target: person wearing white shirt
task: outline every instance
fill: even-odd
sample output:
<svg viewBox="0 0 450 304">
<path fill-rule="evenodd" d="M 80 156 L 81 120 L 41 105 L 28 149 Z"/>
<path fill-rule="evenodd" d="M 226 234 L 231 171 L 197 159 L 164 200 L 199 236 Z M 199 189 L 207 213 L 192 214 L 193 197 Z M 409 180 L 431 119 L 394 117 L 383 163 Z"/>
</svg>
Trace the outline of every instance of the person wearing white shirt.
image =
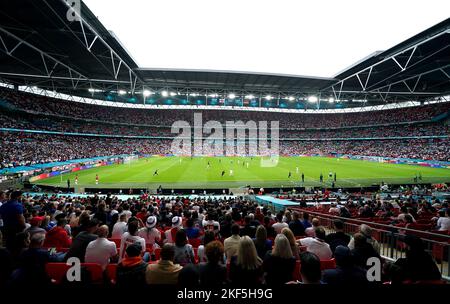
<svg viewBox="0 0 450 304">
<path fill-rule="evenodd" d="M 282 221 L 283 219 L 283 214 L 279 213 L 276 215 L 277 223 L 274 223 L 272 226 L 277 234 L 280 234 L 282 229 L 284 228 L 288 228 L 289 226 L 288 224 Z"/>
<path fill-rule="evenodd" d="M 119 220 L 118 222 L 114 224 L 112 232 L 112 238 L 115 239 L 121 239 L 124 233 L 126 232 L 127 228 L 126 218 L 126 214 L 122 214 L 119 216 Z"/>
<path fill-rule="evenodd" d="M 131 221 L 128 225 L 128 232 L 124 233 L 121 239 L 120 248 L 120 252 L 119 263 L 121 262 L 125 255 L 125 251 L 128 245 L 136 243 L 140 243 L 142 249 L 142 253 L 145 253 L 146 247 L 145 239 L 142 238 L 137 235 L 138 229 L 138 222 L 136 221 Z"/>
<path fill-rule="evenodd" d="M 301 246 L 306 246 L 307 248 L 306 250 L 315 254 L 319 257 L 320 260 L 328 260 L 332 258 L 332 252 L 329 245 L 325 242 L 325 238 L 326 234 L 323 227 L 317 227 L 315 230 L 316 237 L 309 237 L 298 240 Z"/>
<path fill-rule="evenodd" d="M 109 233 L 109 229 L 107 225 L 102 225 L 104 226 L 99 227 L 97 231 L 98 238 L 95 240 L 90 242 L 86 248 L 85 259 L 85 263 L 95 263 L 100 264 L 103 270 L 105 270 L 111 259 L 117 256 L 117 251 L 116 244 L 113 242 L 108 240 L 107 237 Z"/>
<path fill-rule="evenodd" d="M 147 245 L 152 245 L 154 249 L 159 247 L 160 246 L 156 243 L 161 240 L 161 232 L 157 229 L 155 227 L 157 223 L 157 219 L 156 216 L 149 216 L 146 221 L 146 226 L 145 228 L 141 228 L 138 232 L 138 236 L 142 237 L 145 241 Z"/>
<path fill-rule="evenodd" d="M 439 217 L 439 219 L 437 221 L 437 225 L 438 231 L 450 231 L 450 208 L 447 208 L 446 211 L 446 216 L 444 217 Z"/>
</svg>

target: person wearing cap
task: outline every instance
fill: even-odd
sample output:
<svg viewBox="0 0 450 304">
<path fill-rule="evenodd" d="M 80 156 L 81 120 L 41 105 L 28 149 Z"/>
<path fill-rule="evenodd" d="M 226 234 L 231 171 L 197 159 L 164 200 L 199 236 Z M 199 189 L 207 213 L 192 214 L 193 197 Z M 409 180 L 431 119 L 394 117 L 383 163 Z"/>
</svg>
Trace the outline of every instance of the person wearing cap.
<svg viewBox="0 0 450 304">
<path fill-rule="evenodd" d="M 346 246 L 338 245 L 335 250 L 334 255 L 336 262 L 336 269 L 328 269 L 323 271 L 322 279 L 324 283 L 331 284 L 351 285 L 358 284 L 367 284 L 368 282 L 366 274 L 366 270 L 355 265 L 353 257 L 350 249 Z"/>
<path fill-rule="evenodd" d="M 16 234 L 23 231 L 26 227 L 25 221 L 25 217 L 23 216 L 24 210 L 23 206 L 21 202 L 22 196 L 22 191 L 13 191 L 10 196 L 10 200 L 3 204 L 0 208 L 0 217 L 3 221 L 2 234 L 3 232 L 3 238 L 7 248 L 11 248 L 13 246 L 14 240 Z"/>
<path fill-rule="evenodd" d="M 116 282 L 117 287 L 142 287 L 146 285 L 146 277 L 147 263 L 143 261 L 142 256 L 142 248 L 140 243 L 134 243 L 129 245 L 126 249 L 124 258 L 122 260 L 118 265 L 116 275 L 117 275 Z"/>
<path fill-rule="evenodd" d="M 67 232 L 65 228 L 65 226 L 67 222 L 65 218 L 63 217 L 58 217 L 57 224 L 57 225 L 48 231 L 44 242 L 44 247 L 53 248 L 68 248 L 72 245 L 72 240 Z"/>
<path fill-rule="evenodd" d="M 107 237 L 109 233 L 109 229 L 107 225 L 103 225 L 98 228 L 96 233 L 99 237 L 95 240 L 90 242 L 86 248 L 85 261 L 87 263 L 96 263 L 101 265 L 103 270 L 105 270 L 110 261 L 116 257 L 118 253 L 116 244 L 113 242 L 108 240 Z"/>
<path fill-rule="evenodd" d="M 147 284 L 169 284 L 173 285 L 177 284 L 178 280 L 178 276 L 183 267 L 178 264 L 174 264 L 175 249 L 174 245 L 170 244 L 165 244 L 162 248 L 160 256 L 160 260 L 155 264 L 148 264 L 146 272 L 146 280 Z"/>
<path fill-rule="evenodd" d="M 25 230 L 25 231 L 29 233 L 31 238 L 35 233 L 41 233 L 46 234 L 46 230 L 40 227 L 45 217 L 43 216 L 35 216 L 29 220 L 30 227 Z"/>
<path fill-rule="evenodd" d="M 177 234 L 178 230 L 182 229 L 182 218 L 179 216 L 174 216 L 171 221 L 172 223 L 172 228 L 166 231 L 165 232 L 165 243 L 175 244 L 176 235 L 176 232 Z"/>
<path fill-rule="evenodd" d="M 157 217 L 155 216 L 149 216 L 146 221 L 145 224 L 146 227 L 142 228 L 138 231 L 138 236 L 144 239 L 146 243 L 147 246 L 153 246 L 153 248 L 155 248 L 159 247 L 158 242 L 160 242 L 161 238 L 161 232 L 156 228 L 157 222 Z"/>
</svg>

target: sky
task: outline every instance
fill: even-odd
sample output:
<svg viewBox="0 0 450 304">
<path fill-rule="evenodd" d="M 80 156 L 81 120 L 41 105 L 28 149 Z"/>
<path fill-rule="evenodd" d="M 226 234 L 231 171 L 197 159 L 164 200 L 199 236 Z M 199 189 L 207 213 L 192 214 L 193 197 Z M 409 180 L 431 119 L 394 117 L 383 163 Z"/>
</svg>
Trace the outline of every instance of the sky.
<svg viewBox="0 0 450 304">
<path fill-rule="evenodd" d="M 317 0 L 311 1 L 299 0 L 108 0 L 83 0 L 108 30 L 113 31 L 140 67 L 152 68 L 224 70 L 327 77 L 332 77 L 351 65 L 376 51 L 385 50 L 450 17 L 450 0 Z"/>
</svg>

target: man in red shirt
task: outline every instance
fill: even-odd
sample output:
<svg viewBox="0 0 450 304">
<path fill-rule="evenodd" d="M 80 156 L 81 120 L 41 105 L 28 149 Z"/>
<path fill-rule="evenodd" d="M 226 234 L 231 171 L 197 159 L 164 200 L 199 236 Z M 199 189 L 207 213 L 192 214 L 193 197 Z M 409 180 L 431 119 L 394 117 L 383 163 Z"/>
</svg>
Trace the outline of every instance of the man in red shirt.
<svg viewBox="0 0 450 304">
<path fill-rule="evenodd" d="M 67 221 L 64 217 L 59 217 L 57 221 L 57 226 L 53 227 L 52 229 L 48 231 L 44 242 L 44 247 L 55 248 L 69 248 L 72 242 L 72 241 L 65 228 Z"/>
</svg>

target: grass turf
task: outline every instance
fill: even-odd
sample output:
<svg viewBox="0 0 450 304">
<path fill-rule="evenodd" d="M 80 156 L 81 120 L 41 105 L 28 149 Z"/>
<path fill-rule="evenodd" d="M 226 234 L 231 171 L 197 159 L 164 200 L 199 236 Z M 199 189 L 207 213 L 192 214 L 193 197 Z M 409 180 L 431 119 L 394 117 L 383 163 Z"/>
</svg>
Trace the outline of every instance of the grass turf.
<svg viewBox="0 0 450 304">
<path fill-rule="evenodd" d="M 285 188 L 303 186 L 330 186 L 334 178 L 329 178 L 329 172 L 337 173 L 336 187 L 358 187 L 379 184 L 383 181 L 388 184 L 398 184 L 413 183 L 414 176 L 421 174 L 422 178 L 421 183 L 433 183 L 450 182 L 450 169 L 433 168 L 419 166 L 390 164 L 365 161 L 319 157 L 280 157 L 278 163 L 269 162 L 273 167 L 261 167 L 261 157 L 197 157 L 193 158 L 177 157 L 151 157 L 137 160 L 129 164 L 117 164 L 80 171 L 37 181 L 36 185 L 45 185 L 67 187 L 67 179 L 70 179 L 71 187 L 75 187 L 74 180 L 78 173 L 78 187 L 91 188 L 139 188 L 154 189 L 158 187 L 185 189 L 194 188 L 215 189 L 226 188 L 236 188 L 248 185 L 255 187 L 281 187 Z M 99 177 L 99 184 L 95 185 L 95 177 L 97 173 Z M 305 175 L 305 183 L 301 182 L 301 173 Z M 318 180 L 321 173 L 323 174 L 323 184 Z M 158 175 L 153 174 L 158 169 Z M 287 177 L 291 171 L 291 178 Z M 224 176 L 220 175 L 225 170 Z M 229 170 L 233 170 L 232 176 Z"/>
</svg>

